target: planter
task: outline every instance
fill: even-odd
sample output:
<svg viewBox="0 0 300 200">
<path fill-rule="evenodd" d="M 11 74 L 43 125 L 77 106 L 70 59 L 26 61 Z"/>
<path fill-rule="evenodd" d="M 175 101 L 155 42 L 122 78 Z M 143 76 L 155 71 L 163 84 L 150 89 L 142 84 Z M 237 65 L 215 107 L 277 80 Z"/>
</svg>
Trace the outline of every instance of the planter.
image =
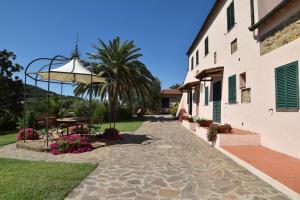
<svg viewBox="0 0 300 200">
<path fill-rule="evenodd" d="M 200 126 L 203 127 L 208 127 L 214 122 L 211 120 L 200 120 L 202 121 L 197 121 Z"/>
</svg>

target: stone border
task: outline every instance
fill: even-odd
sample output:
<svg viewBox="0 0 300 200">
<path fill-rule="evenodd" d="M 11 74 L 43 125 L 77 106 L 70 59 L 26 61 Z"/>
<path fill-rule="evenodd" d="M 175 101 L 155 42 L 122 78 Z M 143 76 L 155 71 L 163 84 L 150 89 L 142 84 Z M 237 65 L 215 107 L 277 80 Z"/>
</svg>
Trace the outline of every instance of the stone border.
<svg viewBox="0 0 300 200">
<path fill-rule="evenodd" d="M 22 142 L 24 141 L 19 141 L 17 142 L 16 143 L 16 147 L 20 149 L 22 149 L 38 152 L 50 152 L 51 148 L 50 150 L 50 147 L 47 147 L 43 145 L 42 146 L 40 145 L 33 145 L 27 142 L 27 143 Z"/>
</svg>

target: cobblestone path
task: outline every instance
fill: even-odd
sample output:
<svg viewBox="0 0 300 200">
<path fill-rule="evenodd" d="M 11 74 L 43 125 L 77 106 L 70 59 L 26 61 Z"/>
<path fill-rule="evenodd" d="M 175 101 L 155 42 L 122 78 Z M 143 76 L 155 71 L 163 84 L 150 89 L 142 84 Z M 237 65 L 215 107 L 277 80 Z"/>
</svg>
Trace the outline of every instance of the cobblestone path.
<svg viewBox="0 0 300 200">
<path fill-rule="evenodd" d="M 128 199 L 141 200 L 163 200 L 165 199 L 186 200 L 190 199 L 195 200 L 284 200 L 288 198 L 240 166 L 184 128 L 179 123 L 162 118 L 153 119 L 144 123 L 132 137 L 132 142 L 101 148 L 87 153 L 76 155 L 67 155 L 53 156 L 49 154 L 16 149 L 14 145 L 10 145 L 0 148 L 0 157 L 4 157 L 35 160 L 59 161 L 74 162 L 95 162 L 100 165 L 76 188 L 72 191 L 66 199 L 82 199 L 86 200 L 107 199 L 117 199 L 124 200 Z"/>
</svg>

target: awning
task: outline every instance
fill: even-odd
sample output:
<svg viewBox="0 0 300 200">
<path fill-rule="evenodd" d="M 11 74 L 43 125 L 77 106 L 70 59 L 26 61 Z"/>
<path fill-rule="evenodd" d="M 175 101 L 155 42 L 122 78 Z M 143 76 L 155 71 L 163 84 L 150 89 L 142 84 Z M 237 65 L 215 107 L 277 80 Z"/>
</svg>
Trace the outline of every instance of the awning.
<svg viewBox="0 0 300 200">
<path fill-rule="evenodd" d="M 214 67 L 216 68 L 211 68 L 203 70 L 196 75 L 195 77 L 201 81 L 203 80 L 203 78 L 209 77 L 213 77 L 222 76 L 223 75 L 224 67 Z"/>
<path fill-rule="evenodd" d="M 92 73 L 86 68 L 82 65 L 78 59 L 79 58 L 74 58 L 66 64 L 62 66 L 55 69 L 51 69 L 50 72 L 45 71 L 37 73 L 42 77 L 42 80 L 48 80 L 48 76 L 50 73 L 50 80 L 54 80 L 64 82 L 71 82 L 89 84 L 91 83 L 91 75 L 92 77 L 92 82 L 95 83 L 103 83 L 105 82 L 105 78 L 104 78 Z"/>
<path fill-rule="evenodd" d="M 186 90 L 190 90 L 194 87 L 195 87 L 200 84 L 200 81 L 193 81 L 195 82 L 190 82 L 185 84 L 178 89 L 182 91 Z"/>
</svg>

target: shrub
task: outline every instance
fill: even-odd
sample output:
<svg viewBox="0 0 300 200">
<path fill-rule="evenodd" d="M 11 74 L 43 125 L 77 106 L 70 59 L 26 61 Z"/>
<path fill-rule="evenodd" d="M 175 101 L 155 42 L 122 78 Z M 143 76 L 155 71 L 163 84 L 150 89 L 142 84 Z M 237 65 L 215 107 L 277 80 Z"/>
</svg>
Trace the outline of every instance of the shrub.
<svg viewBox="0 0 300 200">
<path fill-rule="evenodd" d="M 172 116 L 175 117 L 177 113 L 179 105 L 178 107 L 178 104 L 175 104 L 171 109 L 170 111 Z"/>
<path fill-rule="evenodd" d="M 28 140 L 37 140 L 39 139 L 39 135 L 37 131 L 36 133 L 35 129 L 34 131 L 33 128 L 26 128 L 25 131 L 25 139 Z M 18 132 L 17 137 L 18 142 L 19 140 L 23 140 L 24 138 L 24 129 L 20 129 Z"/>
<path fill-rule="evenodd" d="M 118 112 L 117 119 L 120 120 L 124 120 L 132 118 L 132 109 L 126 106 L 120 106 L 118 110 Z"/>
<path fill-rule="evenodd" d="M 216 124 L 211 124 L 209 127 L 208 133 L 207 135 L 208 141 L 215 141 L 219 130 L 219 126 Z"/>
<path fill-rule="evenodd" d="M 230 124 L 225 124 L 223 125 L 219 125 L 219 127 L 218 132 L 221 133 L 230 133 L 232 130 L 232 128 Z"/>
<path fill-rule="evenodd" d="M 225 128 L 225 132 L 230 133 L 232 130 L 232 126 L 229 124 L 224 124 Z"/>
<path fill-rule="evenodd" d="M 87 138 L 79 136 L 80 135 L 69 135 L 67 136 L 62 136 L 54 143 L 50 145 L 51 149 L 51 151 L 50 152 L 55 155 L 67 153 L 80 153 L 87 152 L 92 150 L 92 146 L 90 142 Z"/>
<path fill-rule="evenodd" d="M 214 122 L 212 120 L 204 118 L 198 117 L 194 120 L 202 127 L 208 127 Z"/>
<path fill-rule="evenodd" d="M 113 128 L 109 128 L 105 129 L 103 134 L 102 137 L 103 139 L 110 140 L 123 140 L 123 136 L 119 134 L 119 131 L 117 129 Z"/>
<path fill-rule="evenodd" d="M 95 123 L 99 122 L 100 118 L 103 117 L 103 119 L 107 119 L 108 115 L 108 109 L 106 105 L 102 103 L 103 104 L 99 104 L 96 109 L 93 113 L 93 122 Z"/>
</svg>

